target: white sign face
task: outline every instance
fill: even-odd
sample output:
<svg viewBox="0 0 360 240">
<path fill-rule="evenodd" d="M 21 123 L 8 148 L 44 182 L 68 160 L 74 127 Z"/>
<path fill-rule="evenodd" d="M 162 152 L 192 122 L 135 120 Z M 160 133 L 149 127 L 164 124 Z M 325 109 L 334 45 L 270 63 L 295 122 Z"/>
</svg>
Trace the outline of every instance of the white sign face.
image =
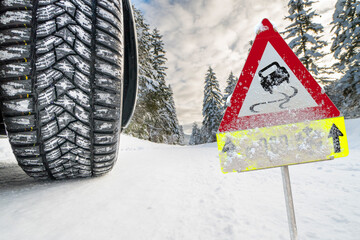
<svg viewBox="0 0 360 240">
<path fill-rule="evenodd" d="M 304 108 L 319 106 L 317 104 L 299 80 L 294 74 L 269 42 L 268 42 L 247 94 L 241 109 L 239 113 L 239 117 L 268 113 L 286 111 L 286 110 Z"/>
</svg>

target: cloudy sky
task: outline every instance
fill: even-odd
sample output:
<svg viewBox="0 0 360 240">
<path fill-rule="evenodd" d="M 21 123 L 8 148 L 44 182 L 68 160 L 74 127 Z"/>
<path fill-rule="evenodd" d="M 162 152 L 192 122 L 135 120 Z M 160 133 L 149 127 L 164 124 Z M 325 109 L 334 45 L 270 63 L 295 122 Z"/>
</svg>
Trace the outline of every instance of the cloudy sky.
<svg viewBox="0 0 360 240">
<path fill-rule="evenodd" d="M 146 19 L 152 28 L 157 27 L 163 36 L 168 60 L 167 82 L 172 85 L 179 120 L 182 125 L 191 125 L 193 121 L 202 122 L 202 106 L 204 79 L 208 67 L 212 66 L 220 83 L 221 91 L 225 88 L 227 77 L 232 70 L 235 76 L 239 77 L 247 56 L 249 47 L 249 41 L 255 38 L 255 27 L 264 18 L 270 19 L 276 26 L 279 31 L 283 31 L 289 22 L 283 18 L 288 15 L 287 0 L 194 0 L 132 0 L 133 4 L 144 13 Z M 330 39 L 329 31 L 332 15 L 336 0 L 321 0 L 312 7 L 322 16 L 315 21 L 322 23 L 325 28 L 324 39 Z"/>
</svg>

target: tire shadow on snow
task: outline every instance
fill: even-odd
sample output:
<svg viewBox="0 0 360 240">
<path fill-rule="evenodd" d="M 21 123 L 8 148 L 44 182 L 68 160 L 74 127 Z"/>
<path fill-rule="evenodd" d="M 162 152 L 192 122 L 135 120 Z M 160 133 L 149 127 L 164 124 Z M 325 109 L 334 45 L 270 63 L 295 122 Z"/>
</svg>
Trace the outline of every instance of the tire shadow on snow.
<svg viewBox="0 0 360 240">
<path fill-rule="evenodd" d="M 38 187 L 51 185 L 55 186 L 62 185 L 87 182 L 90 180 L 95 181 L 95 179 L 100 179 L 105 177 L 105 176 L 89 178 L 71 179 L 65 179 L 60 181 L 48 180 L 38 180 L 28 176 L 16 163 L 6 162 L 5 163 L 0 161 L 0 194 L 7 191 L 16 191 L 28 189 L 34 187 Z"/>
<path fill-rule="evenodd" d="M 26 175 L 20 167 L 15 163 L 1 163 L 0 161 L 0 193 L 4 191 L 5 190 L 11 190 L 21 188 L 26 188 L 32 185 L 42 183 L 45 181 L 38 181 Z"/>
</svg>

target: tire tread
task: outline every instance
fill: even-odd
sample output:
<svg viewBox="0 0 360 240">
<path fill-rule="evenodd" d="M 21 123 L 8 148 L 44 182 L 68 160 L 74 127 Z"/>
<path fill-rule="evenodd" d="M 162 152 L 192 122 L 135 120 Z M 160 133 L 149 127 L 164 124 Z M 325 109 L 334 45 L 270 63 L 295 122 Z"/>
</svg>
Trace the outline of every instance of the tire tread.
<svg viewBox="0 0 360 240">
<path fill-rule="evenodd" d="M 104 174 L 111 170 L 116 160 L 118 148 L 121 119 L 123 46 L 122 13 L 121 1 L 103 0 L 94 1 L 86 0 L 38 0 L 36 6 L 29 0 L 3 0 L 0 4 L 0 82 L 0 91 L 4 99 L 1 105 L 11 145 L 19 164 L 28 175 L 40 179 L 54 178 L 58 179 L 97 176 Z"/>
</svg>

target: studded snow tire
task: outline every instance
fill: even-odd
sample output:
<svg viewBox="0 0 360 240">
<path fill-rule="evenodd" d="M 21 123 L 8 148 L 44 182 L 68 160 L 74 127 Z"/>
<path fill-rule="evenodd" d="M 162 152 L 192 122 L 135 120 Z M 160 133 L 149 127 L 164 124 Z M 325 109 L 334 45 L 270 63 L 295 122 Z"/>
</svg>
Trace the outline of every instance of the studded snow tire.
<svg viewBox="0 0 360 240">
<path fill-rule="evenodd" d="M 122 0 L 0 0 L 0 92 L 2 100 L 2 112 L 9 140 L 18 163 L 27 174 L 38 179 L 61 179 L 99 176 L 111 170 L 116 160 L 121 126 L 123 66 L 123 15 Z"/>
</svg>

